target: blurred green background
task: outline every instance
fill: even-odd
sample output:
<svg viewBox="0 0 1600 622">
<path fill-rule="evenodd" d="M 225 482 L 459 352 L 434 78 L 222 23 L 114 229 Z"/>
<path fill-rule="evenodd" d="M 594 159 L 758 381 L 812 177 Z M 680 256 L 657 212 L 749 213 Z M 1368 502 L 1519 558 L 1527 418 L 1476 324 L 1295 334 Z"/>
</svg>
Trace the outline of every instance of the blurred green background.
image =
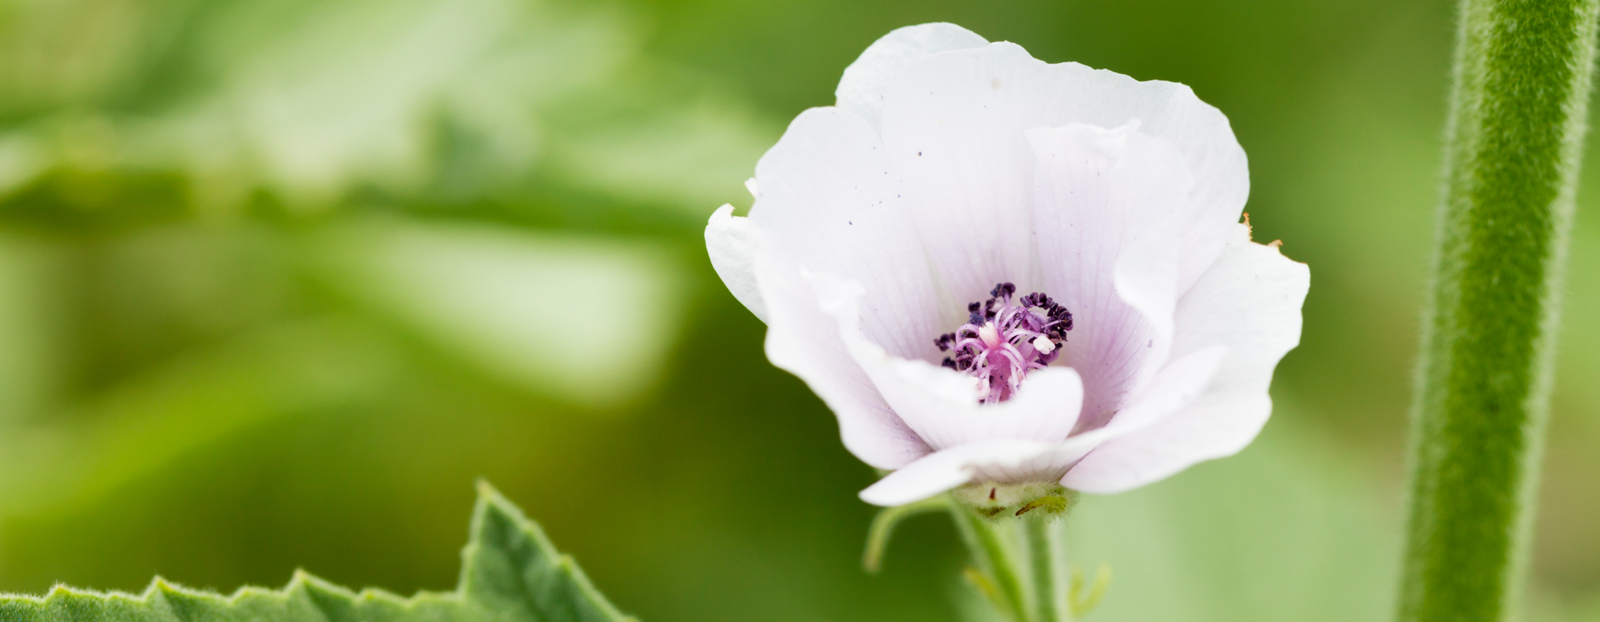
<svg viewBox="0 0 1600 622">
<path fill-rule="evenodd" d="M 590 4 L 545 0 L 0 0 L 0 591 L 40 592 L 56 582 L 137 591 L 155 574 L 201 588 L 283 584 L 298 566 L 342 584 L 404 591 L 453 587 L 476 477 L 486 477 L 528 510 L 622 607 L 649 621 L 956 620 L 962 555 L 945 520 L 920 518 L 898 534 L 882 575 L 860 572 L 859 551 L 872 510 L 854 496 L 874 475 L 841 447 L 833 418 L 798 380 L 769 366 L 760 349 L 763 327 L 723 290 L 706 260 L 701 230 L 715 206 L 750 203 L 741 183 L 799 110 L 829 103 L 840 71 L 875 38 L 900 25 L 949 20 L 1053 62 L 1073 60 L 1142 78 L 1183 81 L 1228 115 L 1252 162 L 1251 222 L 1314 271 L 1302 345 L 1279 366 L 1274 419 L 1250 449 L 1129 494 L 1085 499 L 1070 530 L 1075 559 L 1090 568 L 1107 563 L 1116 576 L 1096 620 L 1376 620 L 1388 616 L 1395 591 L 1405 419 L 1430 237 L 1453 25 L 1452 2 L 1090 1 L 637 0 Z M 1590 157 L 1579 201 L 1527 619 L 1600 621 L 1600 213 L 1600 158 Z"/>
</svg>

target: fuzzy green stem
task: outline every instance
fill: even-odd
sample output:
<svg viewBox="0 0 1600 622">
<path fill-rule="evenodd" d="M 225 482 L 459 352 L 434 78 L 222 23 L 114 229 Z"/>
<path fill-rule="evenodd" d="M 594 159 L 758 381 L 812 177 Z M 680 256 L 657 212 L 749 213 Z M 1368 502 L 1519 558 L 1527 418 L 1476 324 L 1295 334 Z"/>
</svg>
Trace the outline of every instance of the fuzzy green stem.
<svg viewBox="0 0 1600 622">
<path fill-rule="evenodd" d="M 1511 610 L 1520 584 L 1548 396 L 1559 290 L 1588 101 L 1599 0 L 1462 0 L 1446 151 L 1446 173 L 1414 418 L 1410 457 L 1409 520 L 1399 619 L 1405 622 L 1467 622 L 1504 620 Z"/>
<path fill-rule="evenodd" d="M 1060 580 L 1060 569 L 1064 560 L 1060 559 L 1057 531 L 1058 521 L 1053 517 L 1040 516 L 1023 519 L 1027 537 L 1033 594 L 1036 605 L 1037 621 L 1042 622 L 1070 622 L 1072 615 L 1065 601 L 1066 591 Z"/>
<path fill-rule="evenodd" d="M 965 508 L 953 506 L 952 510 L 957 526 L 986 579 L 992 581 L 1001 601 L 994 603 L 1015 622 L 1033 622 L 1027 589 L 1022 572 L 1023 567 L 1016 551 L 1015 533 L 1016 521 L 992 522 Z"/>
</svg>

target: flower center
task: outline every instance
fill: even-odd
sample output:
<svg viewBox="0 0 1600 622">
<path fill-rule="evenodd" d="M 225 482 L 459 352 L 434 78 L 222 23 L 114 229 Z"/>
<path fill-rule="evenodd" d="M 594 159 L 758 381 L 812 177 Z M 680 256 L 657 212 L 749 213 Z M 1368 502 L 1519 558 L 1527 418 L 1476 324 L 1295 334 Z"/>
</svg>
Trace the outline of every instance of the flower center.
<svg viewBox="0 0 1600 622">
<path fill-rule="evenodd" d="M 985 404 L 1011 399 L 1029 371 L 1046 367 L 1058 357 L 1067 332 L 1073 328 L 1072 315 L 1068 310 L 1042 293 L 1027 294 L 1014 304 L 1015 285 L 1002 282 L 994 288 L 988 301 L 968 304 L 969 321 L 954 332 L 942 335 L 934 341 L 941 351 L 951 354 L 943 360 L 943 366 L 967 373 L 979 379 L 979 399 Z"/>
</svg>

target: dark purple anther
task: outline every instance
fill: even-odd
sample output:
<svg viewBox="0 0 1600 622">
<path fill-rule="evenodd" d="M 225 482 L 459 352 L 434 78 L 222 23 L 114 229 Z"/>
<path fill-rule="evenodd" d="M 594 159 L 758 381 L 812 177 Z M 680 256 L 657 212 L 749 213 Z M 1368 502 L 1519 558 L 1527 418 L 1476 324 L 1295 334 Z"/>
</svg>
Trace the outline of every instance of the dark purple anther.
<svg viewBox="0 0 1600 622">
<path fill-rule="evenodd" d="M 1016 304 L 1011 301 L 1016 289 L 1012 283 L 999 283 L 992 289 L 990 300 L 968 304 L 969 322 L 951 333 L 940 336 L 934 341 L 941 351 L 953 354 L 943 360 L 941 365 L 979 377 L 980 401 L 985 403 L 1005 401 L 1015 394 L 1027 372 L 1047 366 L 1059 356 L 1067 331 L 1072 330 L 1072 314 L 1065 308 L 1038 291 L 1024 296 Z"/>
</svg>

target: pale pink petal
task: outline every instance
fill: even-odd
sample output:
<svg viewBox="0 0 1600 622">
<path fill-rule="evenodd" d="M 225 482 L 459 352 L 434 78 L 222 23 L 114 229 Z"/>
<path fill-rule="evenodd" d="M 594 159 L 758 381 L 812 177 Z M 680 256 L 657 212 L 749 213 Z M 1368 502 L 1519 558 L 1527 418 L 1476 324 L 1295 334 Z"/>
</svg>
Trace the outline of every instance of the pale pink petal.
<svg viewBox="0 0 1600 622">
<path fill-rule="evenodd" d="M 1272 404 L 1267 392 L 1277 362 L 1298 344 L 1301 330 L 1301 307 L 1310 283 L 1308 267 L 1283 257 L 1276 247 L 1249 242 L 1248 226 L 1240 225 L 1216 262 L 1178 303 L 1175 356 L 1222 344 L 1228 351 L 1215 378 L 1195 403 L 1143 430 L 1103 444 L 1068 474 L 1068 486 L 1090 492 L 1119 492 L 1162 479 L 1200 461 L 1233 455 L 1254 439 L 1270 414 Z"/>
<path fill-rule="evenodd" d="M 996 404 L 979 404 L 973 377 L 922 361 L 899 359 L 871 348 L 864 339 L 852 352 L 885 398 L 906 423 L 933 448 L 940 449 L 986 440 L 1016 438 L 1047 442 L 1063 440 L 1070 434 L 1080 410 L 1083 392 L 1081 379 L 1071 368 L 1050 368 L 1032 373 L 1014 398 Z"/>
<path fill-rule="evenodd" d="M 1121 428 L 1110 426 L 1056 443 L 1009 439 L 984 440 L 941 450 L 925 456 L 886 476 L 860 493 L 862 500 L 881 506 L 894 506 L 921 500 L 965 484 L 986 482 L 1009 483 L 1048 481 L 1058 479 L 1098 445 L 1138 428 L 1132 425 Z"/>
<path fill-rule="evenodd" d="M 797 265 L 763 254 L 756 257 L 755 272 L 762 296 L 769 308 L 768 329 L 765 345 L 768 357 L 774 365 L 799 377 L 819 396 L 838 419 L 844 446 L 868 465 L 884 469 L 899 468 L 932 450 L 895 413 L 851 355 L 841 340 L 837 319 L 822 312 L 809 280 L 801 277 Z"/>
<path fill-rule="evenodd" d="M 1102 441 L 1134 434 L 1159 424 L 1201 398 L 1219 374 L 1228 351 L 1225 346 L 1213 346 L 1180 356 L 1159 370 L 1146 388 L 1136 395 L 1102 428 L 1078 436 L 1091 437 L 1098 432 Z"/>
<path fill-rule="evenodd" d="M 1074 466 L 1101 446 L 1126 435 L 1139 433 L 1192 403 L 1218 370 L 1226 349 L 1216 347 L 1193 353 L 1162 370 L 1134 406 L 1122 413 L 1110 425 L 1057 442 L 1044 442 L 1028 439 L 987 439 L 946 448 L 925 456 L 888 475 L 861 493 L 861 499 L 877 505 L 890 506 L 913 502 L 967 483 L 989 481 L 1004 482 L 1047 481 L 1064 477 L 1062 484 L 1073 487 Z"/>
<path fill-rule="evenodd" d="M 870 340 L 899 357 L 935 360 L 934 338 L 948 330 L 942 321 L 925 255 L 910 225 L 898 175 L 894 174 L 877 135 L 857 115 L 835 108 L 816 108 L 803 112 L 774 147 L 759 162 L 755 171 L 759 194 L 748 218 L 762 233 L 762 253 L 813 270 L 860 282 L 867 289 L 861 308 L 861 329 Z"/>
<path fill-rule="evenodd" d="M 1250 396 L 1222 394 L 1202 395 L 1185 409 L 1149 429 L 1104 443 L 1070 471 L 1061 483 L 1067 487 L 1094 494 L 1111 494 L 1126 491 L 1167 478 L 1198 462 L 1233 455 L 1253 440 L 1267 421 L 1272 406 L 1270 397 L 1264 394 Z"/>
<path fill-rule="evenodd" d="M 1174 346 L 1175 355 L 1196 351 L 1218 344 L 1224 345 L 1231 350 L 1211 391 L 1265 393 L 1270 385 L 1274 369 L 1283 356 L 1299 344 L 1302 324 L 1302 307 L 1310 282 L 1309 267 L 1284 256 L 1276 244 L 1259 244 L 1251 241 L 1249 225 L 1237 224 L 1230 230 L 1230 239 L 1223 253 L 1195 286 L 1179 300 L 1176 314 L 1177 336 Z"/>
<path fill-rule="evenodd" d="M 1103 426 L 1131 394 L 1141 390 L 1168 358 L 1173 336 L 1174 310 L 1179 293 L 1177 229 L 1192 182 L 1186 160 L 1173 143 L 1144 133 L 1131 124 L 1108 130 L 1080 123 L 1057 128 L 1038 128 L 1028 133 L 1035 153 L 1036 174 L 1035 219 L 1045 290 L 1074 314 L 1075 328 L 1069 333 L 1060 361 L 1083 374 L 1086 404 L 1078 428 L 1088 430 Z"/>
<path fill-rule="evenodd" d="M 1154 336 L 1155 345 L 1147 347 L 1149 360 L 1166 360 L 1175 328 L 1175 314 L 1178 295 L 1179 250 L 1178 218 L 1170 215 L 1148 223 L 1146 229 L 1130 242 L 1117 259 L 1113 268 L 1112 282 L 1119 299 L 1142 316 Z M 1063 256 L 1067 254 L 1058 250 L 1043 255 Z M 1161 196 L 1144 199 L 1151 203 L 1160 202 Z M 1066 269 L 1065 265 L 1053 265 L 1052 269 Z"/>
<path fill-rule="evenodd" d="M 959 26 L 947 23 L 931 23 L 899 28 L 879 39 L 866 49 L 856 61 L 846 68 L 836 91 L 837 107 L 854 112 L 876 128 L 878 124 L 885 94 L 890 78 L 907 63 L 930 54 L 944 51 L 984 47 L 989 44 L 987 40 Z"/>
<path fill-rule="evenodd" d="M 995 283 L 1012 282 L 1024 293 L 1038 290 L 1031 216 L 1033 166 L 1024 131 L 1031 127 L 1025 120 L 1028 103 L 1015 101 L 1016 87 L 991 74 L 989 61 L 995 50 L 1013 50 L 1015 46 L 997 43 L 985 48 L 938 53 L 908 64 L 892 78 L 879 127 L 896 168 L 906 177 L 905 192 L 913 207 L 912 216 L 945 293 L 948 320 L 959 324 L 965 302 L 984 299 Z"/>
<path fill-rule="evenodd" d="M 862 491 L 859 496 L 866 502 L 885 507 L 901 505 L 925 499 L 975 480 L 1003 479 L 992 475 L 1003 475 L 1013 472 L 1034 472 L 1050 469 L 1054 444 L 1022 440 L 992 440 L 946 449 L 926 456 L 888 475 Z"/>
<path fill-rule="evenodd" d="M 945 449 L 971 443 L 999 439 L 1022 439 L 1050 443 L 1067 439 L 1077 418 L 1082 397 L 1082 385 L 1077 373 L 1070 368 L 1049 368 L 1032 372 L 1015 398 L 996 404 L 980 404 L 974 377 L 922 361 L 895 357 L 865 338 L 855 324 L 862 298 L 860 284 L 825 274 L 806 274 L 823 310 L 837 321 L 838 335 L 856 362 L 903 421 L 934 449 Z"/>
<path fill-rule="evenodd" d="M 1179 290 L 1184 292 L 1221 250 L 1229 226 L 1237 222 L 1248 192 L 1247 162 L 1223 114 L 1196 98 L 1187 86 L 1157 81 L 1141 82 L 1107 71 L 1098 71 L 1073 63 L 1050 65 L 1034 59 L 1018 46 L 1002 42 L 982 48 L 937 53 L 904 65 L 891 81 L 880 124 L 885 144 L 906 175 L 908 195 L 915 199 L 917 224 L 945 287 L 957 302 L 975 298 L 998 281 L 1013 281 L 1026 292 L 1034 282 L 1032 229 L 1033 153 L 1024 137 L 1028 129 L 1081 123 L 1110 128 L 1138 119 L 1142 132 L 1169 141 L 1181 152 L 1193 179 L 1180 219 Z"/>
<path fill-rule="evenodd" d="M 711 216 L 705 234 L 708 253 L 712 266 L 734 297 L 750 310 L 757 318 L 766 321 L 766 310 L 754 276 L 754 259 L 756 251 L 756 231 L 747 218 L 732 216 L 732 205 L 724 205 Z"/>
</svg>

